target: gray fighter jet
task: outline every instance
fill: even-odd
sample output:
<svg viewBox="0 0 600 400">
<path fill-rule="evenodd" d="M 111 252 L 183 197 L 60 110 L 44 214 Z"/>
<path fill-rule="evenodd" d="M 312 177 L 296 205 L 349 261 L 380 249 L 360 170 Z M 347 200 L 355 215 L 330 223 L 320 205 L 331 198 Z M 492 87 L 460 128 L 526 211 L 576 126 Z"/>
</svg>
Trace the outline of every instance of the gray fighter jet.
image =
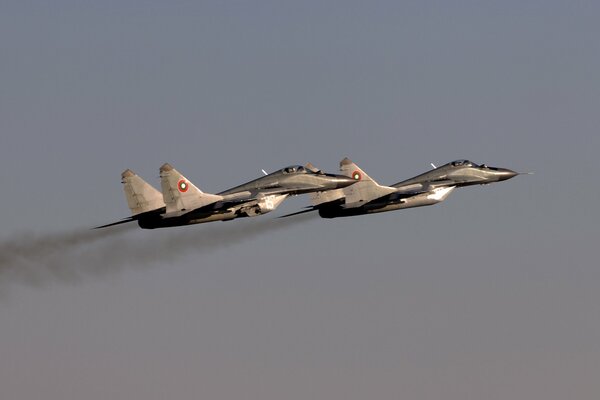
<svg viewBox="0 0 600 400">
<path fill-rule="evenodd" d="M 224 221 L 242 217 L 251 217 L 271 212 L 289 196 L 315 192 L 325 193 L 329 190 L 337 190 L 356 183 L 353 178 L 343 175 L 328 174 L 298 165 L 287 167 L 270 174 L 216 194 L 204 193 L 184 176 L 169 164 L 164 164 L 160 169 L 161 187 L 162 193 L 157 190 L 129 169 L 122 172 L 122 181 L 128 205 L 133 215 L 117 222 L 97 227 L 102 228 L 133 221 L 137 221 L 140 227 L 146 229 L 177 226 L 217 221 Z"/>
<path fill-rule="evenodd" d="M 432 205 L 444 201 L 455 188 L 473 185 L 482 185 L 507 180 L 519 174 L 509 169 L 490 167 L 484 164 L 479 165 L 467 160 L 457 160 L 414 177 L 389 186 L 382 186 L 376 182 L 347 157 L 340 162 L 340 170 L 343 174 L 356 180 L 356 184 L 340 189 L 324 192 L 318 192 L 311 195 L 312 206 L 305 210 L 284 216 L 286 217 L 316 210 L 322 218 L 332 218 L 390 211 L 401 209 Z"/>
</svg>

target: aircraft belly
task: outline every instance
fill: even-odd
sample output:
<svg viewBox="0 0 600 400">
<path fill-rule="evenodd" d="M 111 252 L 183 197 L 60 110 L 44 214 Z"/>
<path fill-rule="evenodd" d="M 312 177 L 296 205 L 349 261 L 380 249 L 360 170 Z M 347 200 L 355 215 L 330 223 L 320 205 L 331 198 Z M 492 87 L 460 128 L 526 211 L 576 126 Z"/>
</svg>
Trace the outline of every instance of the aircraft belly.
<svg viewBox="0 0 600 400">
<path fill-rule="evenodd" d="M 163 218 L 141 219 L 137 222 L 139 226 L 144 229 L 151 229 L 171 227 L 204 223 L 216 221 L 221 221 L 230 220 L 236 218 L 237 216 L 234 211 L 227 211 L 227 212 L 211 214 L 206 214 L 201 216 L 185 217 L 187 216 L 177 217 Z"/>
<path fill-rule="evenodd" d="M 216 221 L 223 221 L 230 220 L 236 218 L 236 214 L 233 212 L 225 212 L 227 213 L 223 213 L 215 214 L 198 218 L 191 219 L 187 222 L 188 226 L 190 224 L 197 224 Z"/>
<path fill-rule="evenodd" d="M 433 197 L 428 193 L 424 193 L 412 197 L 403 199 L 393 203 L 373 203 L 360 207 L 343 209 L 341 208 L 320 209 L 319 212 L 320 216 L 324 218 L 333 218 L 369 214 L 419 207 L 433 205 L 443 201 Z"/>
<path fill-rule="evenodd" d="M 424 196 L 420 196 L 417 198 L 411 198 L 405 199 L 401 202 L 396 203 L 387 205 L 383 207 L 372 209 L 367 209 L 367 213 L 374 213 L 390 211 L 402 209 L 412 208 L 433 205 L 439 203 L 439 200 L 431 199 Z"/>
</svg>

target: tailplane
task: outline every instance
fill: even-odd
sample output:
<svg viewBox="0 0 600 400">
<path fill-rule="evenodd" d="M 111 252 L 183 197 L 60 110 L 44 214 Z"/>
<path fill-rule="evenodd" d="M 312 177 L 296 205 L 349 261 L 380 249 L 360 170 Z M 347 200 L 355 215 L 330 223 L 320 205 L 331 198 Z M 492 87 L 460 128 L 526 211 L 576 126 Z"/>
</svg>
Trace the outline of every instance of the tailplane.
<svg viewBox="0 0 600 400">
<path fill-rule="evenodd" d="M 169 164 L 165 163 L 160 169 L 162 194 L 166 208 L 167 213 L 173 212 L 190 211 L 203 207 L 216 202 L 222 200 L 222 196 L 212 194 L 204 193 L 184 176 Z"/>
</svg>

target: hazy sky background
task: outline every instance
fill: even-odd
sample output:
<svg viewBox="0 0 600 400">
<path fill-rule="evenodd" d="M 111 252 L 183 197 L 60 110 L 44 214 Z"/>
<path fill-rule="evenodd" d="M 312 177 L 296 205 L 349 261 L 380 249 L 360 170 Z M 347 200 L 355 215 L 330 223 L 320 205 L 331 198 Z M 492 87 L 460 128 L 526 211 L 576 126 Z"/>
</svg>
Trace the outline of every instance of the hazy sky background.
<svg viewBox="0 0 600 400">
<path fill-rule="evenodd" d="M 158 187 L 158 166 L 169 161 L 204 191 L 218 192 L 284 166 L 308 161 L 334 173 L 341 158 L 348 155 L 381 184 L 391 184 L 457 158 L 534 173 L 490 186 L 460 189 L 438 206 L 334 220 L 304 219 L 285 227 L 273 218 L 309 204 L 305 196 L 288 200 L 272 216 L 157 231 L 134 230 L 108 237 L 65 256 L 75 270 L 88 271 L 101 260 L 105 267 L 74 277 L 51 274 L 35 284 L 0 275 L 0 396 L 3 400 L 126 399 L 446 399 L 599 399 L 600 393 L 600 292 L 599 242 L 600 8 L 599 2 L 527 1 L 481 2 L 477 1 L 18 1 L 4 0 L 0 6 L 0 182 L 2 198 L 1 240 L 68 232 L 113 221 L 128 215 L 119 175 L 129 167 Z"/>
</svg>

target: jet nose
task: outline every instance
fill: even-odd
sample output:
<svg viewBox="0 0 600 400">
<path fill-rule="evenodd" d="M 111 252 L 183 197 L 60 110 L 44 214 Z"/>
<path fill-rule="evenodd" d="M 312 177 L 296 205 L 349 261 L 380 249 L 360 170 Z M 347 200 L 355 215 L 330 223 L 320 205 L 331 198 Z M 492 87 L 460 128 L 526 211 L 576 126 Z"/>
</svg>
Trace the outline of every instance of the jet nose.
<svg viewBox="0 0 600 400">
<path fill-rule="evenodd" d="M 335 189 L 344 188 L 353 184 L 357 182 L 358 181 L 353 178 L 341 175 L 336 175 L 334 179 L 333 180 L 335 184 Z"/>
<path fill-rule="evenodd" d="M 514 177 L 514 176 L 518 175 L 518 173 L 509 169 L 502 168 L 498 168 L 497 173 L 499 182 L 500 181 L 502 181 L 507 180 Z"/>
</svg>

